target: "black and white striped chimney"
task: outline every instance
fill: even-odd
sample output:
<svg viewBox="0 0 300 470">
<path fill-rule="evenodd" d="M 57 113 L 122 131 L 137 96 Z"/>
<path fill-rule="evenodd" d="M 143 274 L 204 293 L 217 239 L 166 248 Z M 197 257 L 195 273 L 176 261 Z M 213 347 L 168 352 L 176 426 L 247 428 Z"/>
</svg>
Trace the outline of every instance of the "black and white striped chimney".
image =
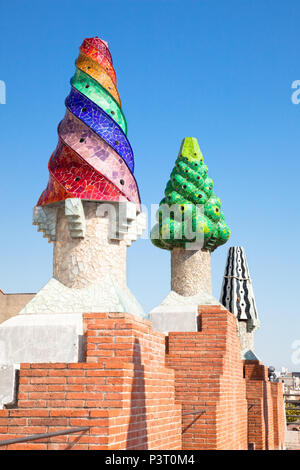
<svg viewBox="0 0 300 470">
<path fill-rule="evenodd" d="M 243 359 L 258 359 L 254 352 L 254 342 L 253 333 L 260 326 L 258 316 L 253 289 L 248 266 L 244 249 L 243 247 L 230 247 L 229 249 L 227 261 L 221 293 L 220 302 L 231 312 L 236 316 L 237 320 L 242 349 L 242 355 Z"/>
</svg>

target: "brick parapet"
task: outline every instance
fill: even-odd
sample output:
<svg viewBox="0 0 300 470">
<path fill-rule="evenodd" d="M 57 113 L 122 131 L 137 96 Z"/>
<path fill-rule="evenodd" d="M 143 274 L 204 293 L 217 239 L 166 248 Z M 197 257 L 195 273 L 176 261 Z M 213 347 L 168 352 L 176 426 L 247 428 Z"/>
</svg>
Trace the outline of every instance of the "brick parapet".
<svg viewBox="0 0 300 470">
<path fill-rule="evenodd" d="M 181 449 L 181 405 L 175 404 L 174 391 L 174 371 L 165 367 L 165 338 L 163 334 L 152 332 L 150 322 L 135 319 L 131 314 L 103 314 L 86 314 L 84 318 L 87 343 L 87 362 L 75 364 L 58 363 L 54 364 L 21 364 L 18 397 L 18 409 L 0 410 L 0 425 L 1 439 L 10 439 L 24 435 L 52 432 L 76 426 L 90 426 L 90 430 L 83 433 L 60 436 L 20 444 L 10 445 L 9 449 L 175 449 Z"/>
<path fill-rule="evenodd" d="M 247 449 L 247 416 L 245 383 L 243 377 L 243 366 L 240 356 L 240 345 L 236 329 L 236 321 L 234 316 L 221 306 L 199 306 L 199 332 L 169 333 L 166 364 L 175 369 L 175 392 L 176 400 L 183 406 L 183 413 L 191 413 L 203 408 L 203 413 L 199 415 L 186 415 L 183 419 L 183 449 Z"/>
<path fill-rule="evenodd" d="M 84 322 L 86 331 L 87 343 L 87 362 L 97 362 L 102 358 L 117 358 L 136 363 L 137 362 L 145 364 L 155 364 L 160 365 L 164 364 L 165 346 L 165 335 L 152 330 L 151 322 L 143 319 L 136 318 L 131 315 L 124 313 L 106 313 L 94 314 L 84 314 Z"/>
<path fill-rule="evenodd" d="M 282 382 L 271 383 L 271 391 L 273 403 L 273 409 L 274 431 L 274 448 L 279 450 L 284 448 L 285 444 L 285 427 L 286 429 L 285 421 L 286 419 L 285 414 L 285 410 L 283 394 L 284 393 L 283 386 Z"/>
<path fill-rule="evenodd" d="M 150 322 L 125 313 L 91 313 L 83 315 L 86 341 L 86 362 L 74 364 L 61 363 L 51 364 L 22 364 L 20 370 L 17 408 L 0 410 L 0 440 L 56 431 L 76 426 L 89 426 L 89 430 L 81 433 L 58 436 L 20 444 L 10 445 L 8 449 L 99 449 L 166 449 L 170 450 L 187 449 L 247 449 L 249 443 L 253 443 L 256 449 L 282 448 L 284 441 L 284 416 L 282 384 L 268 382 L 268 369 L 258 361 L 242 361 L 235 317 L 221 306 L 199 306 L 199 332 L 170 333 L 168 337 L 152 330 Z"/>
<path fill-rule="evenodd" d="M 282 384 L 270 382 L 268 378 L 268 368 L 259 361 L 244 361 L 244 373 L 246 381 L 248 409 L 248 440 L 256 450 L 267 450 L 282 449 L 284 446 L 284 434 L 285 422 Z"/>
</svg>

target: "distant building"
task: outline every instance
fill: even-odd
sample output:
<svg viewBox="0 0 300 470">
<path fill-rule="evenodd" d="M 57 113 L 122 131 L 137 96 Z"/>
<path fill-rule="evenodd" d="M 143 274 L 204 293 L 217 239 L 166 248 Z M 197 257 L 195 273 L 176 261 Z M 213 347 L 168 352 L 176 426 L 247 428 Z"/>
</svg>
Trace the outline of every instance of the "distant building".
<svg viewBox="0 0 300 470">
<path fill-rule="evenodd" d="M 30 300 L 34 297 L 35 293 L 27 293 L 5 294 L 0 288 L 0 323 L 1 323 L 10 318 L 18 314 Z"/>
<path fill-rule="evenodd" d="M 278 380 L 284 384 L 284 392 L 287 394 L 293 394 L 297 397 L 300 396 L 300 372 L 289 372 L 286 368 L 282 368 L 280 375 L 278 376 Z"/>
</svg>

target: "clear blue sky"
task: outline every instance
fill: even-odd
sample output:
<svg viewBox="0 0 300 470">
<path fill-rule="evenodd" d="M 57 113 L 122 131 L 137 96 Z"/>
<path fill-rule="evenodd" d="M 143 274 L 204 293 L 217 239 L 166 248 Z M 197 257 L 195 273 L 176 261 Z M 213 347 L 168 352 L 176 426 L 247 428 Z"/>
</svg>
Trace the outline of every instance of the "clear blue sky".
<svg viewBox="0 0 300 470">
<path fill-rule="evenodd" d="M 48 180 L 47 162 L 57 142 L 56 127 L 64 113 L 64 100 L 68 93 L 75 60 L 83 38 L 97 35 L 109 41 L 118 80 L 118 87 L 128 124 L 130 140 L 135 154 L 136 176 L 145 205 L 159 202 L 179 149 L 181 139 L 186 136 L 197 137 L 214 182 L 216 194 L 221 197 L 226 218 L 232 230 L 230 242 L 213 253 L 213 274 L 214 296 L 219 297 L 228 246 L 241 245 L 245 247 L 252 276 L 262 326 L 256 337 L 256 351 L 265 363 L 300 371 L 300 365 L 291 364 L 292 342 L 300 338 L 299 279 L 299 244 L 300 234 L 299 211 L 299 153 L 300 107 L 291 103 L 291 83 L 300 78 L 299 55 L 299 0 L 100 0 L 0 1 L 0 79 L 7 83 L 7 105 L 0 105 L 0 129 L 1 177 L 0 288 L 7 292 L 36 292 L 51 278 L 52 249 L 31 224 L 32 209 Z M 157 305 L 169 291 L 170 276 L 169 253 L 153 247 L 149 240 L 139 240 L 128 251 L 128 284 L 147 311 Z"/>
</svg>

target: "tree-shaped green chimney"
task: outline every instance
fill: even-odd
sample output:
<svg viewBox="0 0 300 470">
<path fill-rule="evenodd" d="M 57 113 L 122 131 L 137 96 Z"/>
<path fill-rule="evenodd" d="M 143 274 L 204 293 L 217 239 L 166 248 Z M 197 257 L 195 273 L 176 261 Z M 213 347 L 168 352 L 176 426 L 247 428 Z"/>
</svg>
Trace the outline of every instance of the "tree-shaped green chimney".
<svg viewBox="0 0 300 470">
<path fill-rule="evenodd" d="M 157 223 L 151 231 L 151 239 L 154 245 L 163 249 L 172 250 L 176 247 L 186 249 L 192 243 L 197 242 L 201 250 L 211 252 L 228 240 L 230 236 L 230 230 L 225 221 L 225 217 L 221 209 L 221 201 L 215 194 L 213 190 L 213 181 L 208 175 L 208 169 L 203 160 L 203 156 L 196 138 L 186 137 L 182 143 L 178 157 L 165 190 L 165 196 L 162 200 L 157 214 Z"/>
</svg>

